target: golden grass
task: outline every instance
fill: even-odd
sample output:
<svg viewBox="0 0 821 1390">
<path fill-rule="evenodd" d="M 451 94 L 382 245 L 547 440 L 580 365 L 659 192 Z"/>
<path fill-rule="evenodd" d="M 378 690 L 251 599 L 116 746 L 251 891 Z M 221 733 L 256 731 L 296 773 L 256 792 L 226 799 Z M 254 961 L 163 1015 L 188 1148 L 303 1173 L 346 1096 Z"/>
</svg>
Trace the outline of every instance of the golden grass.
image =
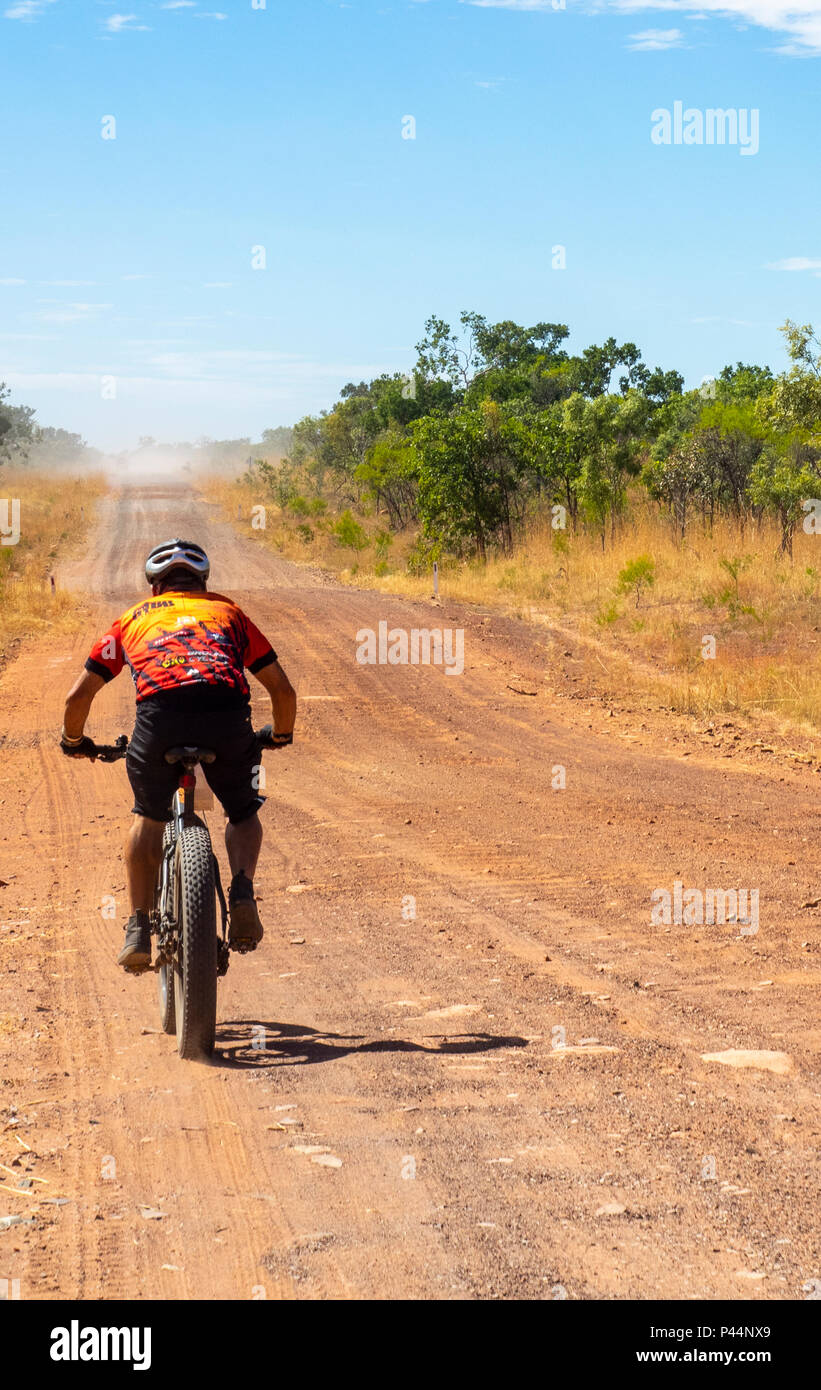
<svg viewBox="0 0 821 1390">
<path fill-rule="evenodd" d="M 53 593 L 49 582 L 58 554 L 62 555 L 81 542 L 94 515 L 95 502 L 107 490 L 103 476 L 71 477 L 19 469 L 0 471 L 0 499 L 20 499 L 20 539 L 16 545 L 0 545 L 0 653 L 13 638 L 42 629 L 67 630 L 76 619 L 78 605 L 74 596 L 58 588 Z M 5 507 L 0 500 L 0 521 L 6 521 Z"/>
<path fill-rule="evenodd" d="M 725 712 L 770 715 L 782 729 L 821 730 L 821 664 L 818 633 L 821 626 L 821 537 L 797 532 L 792 562 L 778 553 L 779 531 L 772 523 L 748 526 L 744 533 L 724 519 L 710 533 L 695 525 L 681 544 L 666 519 L 639 495 L 614 540 L 603 551 L 598 535 L 553 531 L 546 522 L 535 524 L 512 556 L 497 556 L 484 565 L 445 559 L 440 564 L 440 598 L 499 609 L 553 628 L 584 643 L 605 673 L 613 694 L 640 693 L 675 709 L 707 717 Z M 267 502 L 267 529 L 256 533 L 262 543 L 299 562 L 325 565 L 345 583 L 425 600 L 432 594 L 432 574 L 410 575 L 404 563 L 415 536 L 395 536 L 386 561 L 379 565 L 373 544 L 354 558 L 308 518 L 314 535 L 309 544 L 301 539 L 294 520 Z M 210 494 L 236 522 L 238 502 L 243 508 L 243 529 L 249 526 L 250 504 L 264 501 L 246 481 L 209 488 Z M 644 554 L 653 560 L 654 582 L 637 595 L 620 584 L 620 572 Z M 382 518 L 363 516 L 359 521 L 371 535 L 385 525 Z M 715 638 L 715 658 L 704 657 L 704 638 Z"/>
</svg>

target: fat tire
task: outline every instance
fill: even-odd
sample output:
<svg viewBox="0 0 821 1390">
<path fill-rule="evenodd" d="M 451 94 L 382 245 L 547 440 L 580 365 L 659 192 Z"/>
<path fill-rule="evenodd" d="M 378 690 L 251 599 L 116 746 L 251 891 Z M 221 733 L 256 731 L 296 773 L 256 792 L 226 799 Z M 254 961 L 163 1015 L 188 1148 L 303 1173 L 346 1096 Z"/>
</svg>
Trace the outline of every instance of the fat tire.
<svg viewBox="0 0 821 1390">
<path fill-rule="evenodd" d="M 207 829 L 202 824 L 184 827 L 177 843 L 176 860 L 179 888 L 180 919 L 179 924 L 181 963 L 174 971 L 178 1053 L 183 1059 L 192 1060 L 210 1057 L 215 1044 L 217 999 L 217 942 L 216 889 L 212 846 Z"/>
<path fill-rule="evenodd" d="M 160 1020 L 163 1031 L 169 1035 L 173 1036 L 177 1033 L 176 1018 L 176 1007 L 174 973 L 174 965 L 162 965 L 159 970 L 157 979 Z M 173 822 L 168 822 L 165 827 L 163 839 L 163 858 L 174 837 L 174 827 Z"/>
</svg>

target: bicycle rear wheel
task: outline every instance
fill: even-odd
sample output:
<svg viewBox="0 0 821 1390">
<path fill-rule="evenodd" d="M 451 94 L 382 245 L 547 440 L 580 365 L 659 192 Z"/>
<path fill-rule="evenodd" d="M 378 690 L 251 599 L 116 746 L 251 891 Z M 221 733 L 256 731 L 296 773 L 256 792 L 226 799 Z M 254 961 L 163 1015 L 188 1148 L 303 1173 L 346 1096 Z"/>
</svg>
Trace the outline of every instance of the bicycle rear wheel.
<svg viewBox="0 0 821 1390">
<path fill-rule="evenodd" d="M 175 990 L 173 965 L 162 965 L 158 972 L 158 994 L 161 1026 L 164 1032 L 169 1035 L 175 1035 L 177 1031 Z"/>
<path fill-rule="evenodd" d="M 213 853 L 209 833 L 203 825 L 186 826 L 176 844 L 176 871 L 178 876 L 180 916 L 179 923 L 180 940 L 179 957 L 174 969 L 174 1001 L 178 1052 L 182 1058 L 191 1060 L 211 1056 L 215 1041 L 217 997 L 217 935 L 216 890 Z"/>
<path fill-rule="evenodd" d="M 162 965 L 158 973 L 158 996 L 160 1011 L 160 1021 L 164 1032 L 169 1035 L 175 1035 L 177 1030 L 176 1019 L 176 1007 L 174 977 L 174 967 L 170 965 Z M 174 825 L 170 821 L 165 828 L 163 839 L 163 857 L 174 838 Z"/>
</svg>

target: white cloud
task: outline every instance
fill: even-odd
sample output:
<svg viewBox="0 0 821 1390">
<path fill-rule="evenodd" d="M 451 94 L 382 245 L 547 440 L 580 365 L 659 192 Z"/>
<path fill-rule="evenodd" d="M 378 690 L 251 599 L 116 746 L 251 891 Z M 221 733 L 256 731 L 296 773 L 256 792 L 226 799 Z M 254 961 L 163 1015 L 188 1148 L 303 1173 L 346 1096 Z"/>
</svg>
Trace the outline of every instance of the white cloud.
<svg viewBox="0 0 821 1390">
<path fill-rule="evenodd" d="M 528 12 L 555 10 L 563 8 L 561 4 L 553 4 L 551 0 L 460 0 L 460 3 L 466 3 L 477 7 L 488 8 L 500 8 Z"/>
<path fill-rule="evenodd" d="M 236 349 L 232 350 L 189 350 L 177 352 L 163 352 L 147 357 L 148 364 L 163 376 L 181 380 L 214 380 L 236 371 L 245 379 L 281 370 L 284 364 L 292 360 L 288 354 L 264 350 Z"/>
<path fill-rule="evenodd" d="M 684 36 L 681 30 L 677 28 L 663 30 L 659 29 L 648 29 L 630 35 L 631 42 L 627 46 L 634 51 L 663 51 L 673 48 L 682 46 Z"/>
<path fill-rule="evenodd" d="M 199 407 L 271 405 L 280 403 L 289 408 L 296 392 L 310 391 L 318 381 L 325 396 L 349 380 L 369 379 L 385 370 L 384 364 L 327 364 L 289 359 L 286 354 L 264 354 L 274 359 L 264 373 L 249 376 L 239 361 L 232 363 L 234 371 L 208 375 L 186 370 L 195 363 L 183 362 L 184 354 L 174 354 L 184 369 L 177 374 L 161 372 L 153 375 L 117 370 L 116 363 L 96 371 L 20 372 L 11 361 L 4 365 L 0 357 L 0 376 L 15 393 L 25 394 L 48 390 L 99 397 L 102 375 L 116 377 L 118 401 L 138 398 L 153 407 L 161 405 L 179 406 L 191 403 Z M 243 354 L 216 354 L 205 356 L 242 358 Z"/>
<path fill-rule="evenodd" d="M 133 14 L 125 15 L 117 14 L 108 17 L 104 22 L 105 28 L 111 33 L 119 33 L 125 30 L 136 31 L 148 31 L 148 26 L 135 23 L 138 17 Z"/>
<path fill-rule="evenodd" d="M 235 349 L 168 351 L 150 355 L 146 359 L 146 365 L 158 375 L 158 379 L 171 379 L 177 382 L 221 382 L 268 390 L 278 381 L 309 383 L 316 377 L 335 379 L 368 379 L 384 370 L 384 366 L 371 364 L 321 364 L 286 353 L 267 350 Z"/>
<path fill-rule="evenodd" d="M 805 271 L 821 271 L 821 259 L 814 259 L 803 257 L 791 257 L 767 264 L 766 268 L 775 270 L 796 272 Z"/>
<path fill-rule="evenodd" d="M 21 373 L 0 368 L 0 374 L 8 384 L 16 390 L 23 390 L 27 387 L 50 389 L 48 388 L 64 389 L 72 391 L 96 386 L 99 391 L 99 377 L 83 373 Z"/>
<path fill-rule="evenodd" d="M 821 0 L 699 0 L 699 4 L 686 0 L 593 0 L 594 7 L 600 10 L 606 8 L 630 15 L 651 11 L 658 11 L 701 19 L 715 17 L 735 22 L 741 26 L 752 25 L 785 36 L 785 41 L 778 45 L 776 51 L 793 56 L 821 55 Z"/>
<path fill-rule="evenodd" d="M 168 3 L 161 4 L 160 8 L 166 10 L 177 10 L 187 8 L 196 8 L 195 0 L 168 0 Z"/>
<path fill-rule="evenodd" d="M 0 286 L 20 286 L 28 283 L 23 279 L 10 277 L 0 279 Z"/>
<path fill-rule="evenodd" d="M 4 17 L 13 20 L 30 21 L 38 17 L 44 10 L 46 5 L 55 3 L 55 0 L 20 0 L 20 2 L 13 5 L 4 11 Z"/>
<path fill-rule="evenodd" d="M 49 299 L 38 299 L 36 303 L 50 306 L 54 306 L 35 312 L 34 317 L 43 323 L 66 324 L 87 321 L 100 313 L 112 309 L 112 304 L 99 304 L 84 302 L 68 302 Z"/>
<path fill-rule="evenodd" d="M 581 8 L 632 15 L 659 11 L 695 20 L 722 19 L 744 26 L 752 25 L 782 36 L 775 51 L 788 56 L 821 56 L 821 0 L 582 0 Z M 458 0 L 463 4 L 481 8 L 495 8 L 524 13 L 548 12 L 562 7 L 557 0 L 515 0 Z"/>
</svg>

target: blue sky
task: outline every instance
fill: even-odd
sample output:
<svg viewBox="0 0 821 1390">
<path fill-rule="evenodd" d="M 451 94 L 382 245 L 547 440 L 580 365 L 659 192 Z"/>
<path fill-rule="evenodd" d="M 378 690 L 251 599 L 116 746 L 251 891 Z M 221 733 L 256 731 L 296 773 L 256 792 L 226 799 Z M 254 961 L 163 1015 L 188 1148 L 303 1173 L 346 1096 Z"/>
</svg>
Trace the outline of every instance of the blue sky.
<svg viewBox="0 0 821 1390">
<path fill-rule="evenodd" d="M 250 436 L 330 404 L 346 380 L 409 367 L 429 313 L 454 320 L 463 307 L 524 322 L 564 321 L 576 349 L 612 334 L 639 343 L 649 364 L 680 368 L 691 386 L 738 358 L 784 366 L 777 326 L 787 317 L 821 323 L 818 152 L 821 1 L 739 0 L 695 6 L 664 0 L 469 0 L 267 0 L 264 10 L 245 0 L 114 0 L 0 0 L 0 179 L 0 378 L 47 423 L 77 430 L 99 448 L 128 448 L 144 433 L 166 440 Z M 745 156 L 739 144 L 654 144 L 652 112 L 684 108 L 759 111 L 759 152 Z M 566 246 L 566 270 L 551 267 L 555 245 Z M 252 268 L 252 247 L 265 247 L 265 269 Z M 416 139 L 401 138 L 406 116 L 416 119 Z M 116 119 L 116 139 L 102 139 L 105 117 Z"/>
</svg>

